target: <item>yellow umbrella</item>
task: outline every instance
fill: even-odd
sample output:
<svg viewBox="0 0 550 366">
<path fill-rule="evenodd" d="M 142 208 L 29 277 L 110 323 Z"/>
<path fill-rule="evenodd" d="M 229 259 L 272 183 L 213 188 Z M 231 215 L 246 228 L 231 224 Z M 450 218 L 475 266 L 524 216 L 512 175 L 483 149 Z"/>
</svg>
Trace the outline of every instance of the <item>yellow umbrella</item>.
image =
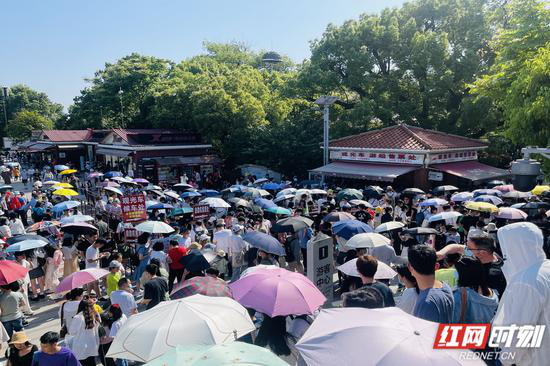
<svg viewBox="0 0 550 366">
<path fill-rule="evenodd" d="M 61 188 L 63 189 L 59 189 L 53 192 L 54 195 L 67 196 L 75 196 L 79 195 L 79 193 L 71 189 Z"/>
<path fill-rule="evenodd" d="M 539 195 L 546 191 L 550 190 L 550 186 L 548 185 L 537 185 L 531 192 L 535 195 Z"/>
<path fill-rule="evenodd" d="M 69 183 L 58 183 L 54 185 L 51 187 L 58 188 L 73 188 L 73 186 Z"/>
<path fill-rule="evenodd" d="M 73 169 L 66 169 L 68 170 L 64 170 L 60 172 L 61 175 L 65 175 L 72 174 L 77 172 L 77 170 Z"/>
<path fill-rule="evenodd" d="M 493 212 L 498 212 L 498 207 L 492 204 L 485 202 L 468 202 L 465 206 L 467 209 L 476 211 L 485 212 L 490 212 L 495 213 Z"/>
</svg>

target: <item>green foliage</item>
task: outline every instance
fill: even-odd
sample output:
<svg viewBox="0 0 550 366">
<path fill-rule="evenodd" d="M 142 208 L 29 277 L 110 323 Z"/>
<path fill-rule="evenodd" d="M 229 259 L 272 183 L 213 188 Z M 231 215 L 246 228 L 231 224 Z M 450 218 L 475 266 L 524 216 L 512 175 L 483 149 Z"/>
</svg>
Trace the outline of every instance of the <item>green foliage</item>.
<svg viewBox="0 0 550 366">
<path fill-rule="evenodd" d="M 6 105 L 8 121 L 13 120 L 18 113 L 23 110 L 35 112 L 53 122 L 55 122 L 63 117 L 63 106 L 60 104 L 52 102 L 45 93 L 38 92 L 25 85 L 15 85 L 9 88 L 9 95 L 7 99 L 7 107 Z M 1 118 L 3 122 L 3 111 L 2 111 Z M 0 102 L 0 110 L 2 109 L 2 105 Z"/>
<path fill-rule="evenodd" d="M 14 118 L 10 120 L 6 129 L 7 133 L 7 136 L 18 142 L 28 140 L 31 136 L 34 130 L 52 129 L 54 125 L 52 121 L 35 111 L 21 110 L 15 114 Z"/>
</svg>

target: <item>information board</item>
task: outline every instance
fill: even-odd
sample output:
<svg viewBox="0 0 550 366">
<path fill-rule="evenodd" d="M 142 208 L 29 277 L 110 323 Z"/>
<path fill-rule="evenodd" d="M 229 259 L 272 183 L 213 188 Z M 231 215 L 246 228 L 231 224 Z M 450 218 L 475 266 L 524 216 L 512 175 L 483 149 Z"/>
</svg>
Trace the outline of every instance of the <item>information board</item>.
<svg viewBox="0 0 550 366">
<path fill-rule="evenodd" d="M 193 219 L 196 220 L 200 220 L 208 218 L 210 215 L 210 206 L 207 204 L 202 204 L 198 205 L 194 205 L 193 208 Z"/>
<path fill-rule="evenodd" d="M 124 222 L 132 222 L 139 221 L 147 219 L 147 214 L 145 202 L 145 198 L 144 194 L 140 193 L 141 194 L 133 194 L 127 195 L 122 197 L 121 204 L 122 216 Z"/>
<path fill-rule="evenodd" d="M 331 306 L 333 299 L 333 280 L 334 268 L 333 245 L 333 239 L 325 234 L 319 233 L 316 237 L 312 238 L 307 247 L 307 276 L 319 289 L 325 296 L 327 300 L 324 306 Z"/>
</svg>

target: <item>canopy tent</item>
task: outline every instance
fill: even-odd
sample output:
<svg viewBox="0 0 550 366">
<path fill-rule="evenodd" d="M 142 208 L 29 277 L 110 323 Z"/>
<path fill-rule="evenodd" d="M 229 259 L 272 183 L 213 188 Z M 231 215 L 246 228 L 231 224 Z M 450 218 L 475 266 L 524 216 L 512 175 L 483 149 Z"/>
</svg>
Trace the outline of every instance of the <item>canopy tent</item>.
<svg viewBox="0 0 550 366">
<path fill-rule="evenodd" d="M 359 163 L 338 162 L 333 162 L 324 166 L 311 170 L 311 173 L 323 174 L 329 176 L 347 178 L 371 180 L 391 182 L 397 177 L 415 170 L 419 168 L 418 166 L 393 165 L 383 164 Z"/>
<path fill-rule="evenodd" d="M 473 182 L 479 181 L 490 180 L 501 177 L 507 177 L 510 173 L 506 170 L 501 169 L 480 163 L 480 162 L 472 160 L 470 161 L 447 163 L 437 164 L 431 164 L 429 168 L 440 171 L 462 178 L 469 180 Z"/>
</svg>

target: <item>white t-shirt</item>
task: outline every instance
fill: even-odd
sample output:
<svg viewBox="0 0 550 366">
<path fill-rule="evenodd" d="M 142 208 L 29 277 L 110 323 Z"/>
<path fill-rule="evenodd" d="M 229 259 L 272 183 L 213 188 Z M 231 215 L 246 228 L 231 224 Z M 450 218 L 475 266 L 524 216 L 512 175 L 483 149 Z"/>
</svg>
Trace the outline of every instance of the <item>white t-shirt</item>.
<svg viewBox="0 0 550 366">
<path fill-rule="evenodd" d="M 227 253 L 229 252 L 230 240 L 232 233 L 232 231 L 228 229 L 222 229 L 222 230 L 215 232 L 213 236 L 213 242 L 216 246 L 216 250 L 223 250 Z"/>
<path fill-rule="evenodd" d="M 70 328 L 73 317 L 76 315 L 80 301 L 66 301 L 63 306 L 62 304 L 63 312 L 63 320 L 65 323 L 68 329 Z M 61 307 L 60 309 L 60 314 L 61 312 Z"/>
<path fill-rule="evenodd" d="M 151 253 L 149 263 L 150 261 L 150 260 L 155 258 L 159 260 L 161 267 L 167 270 L 168 270 L 167 259 L 166 261 L 167 255 L 167 254 L 162 251 L 152 251 Z"/>
<path fill-rule="evenodd" d="M 69 347 L 73 352 L 75 356 L 78 360 L 83 360 L 89 357 L 98 356 L 99 341 L 98 328 L 98 323 L 91 329 L 86 329 L 84 317 L 81 313 L 73 317 L 71 325 L 68 329 L 70 336 L 68 342 Z"/>
<path fill-rule="evenodd" d="M 130 317 L 132 315 L 132 311 L 137 308 L 135 300 L 132 294 L 122 290 L 112 291 L 110 298 L 112 304 L 118 304 L 121 308 L 122 311 L 126 317 Z"/>
<path fill-rule="evenodd" d="M 113 323 L 110 330 L 109 337 L 113 338 L 116 337 L 117 334 L 119 330 L 122 326 L 127 320 L 127 319 L 126 315 L 122 314 L 122 317 Z"/>
<path fill-rule="evenodd" d="M 88 260 L 92 260 L 100 258 L 99 257 L 99 249 L 96 248 L 92 245 L 86 249 L 86 269 L 91 268 L 99 268 L 99 261 L 91 262 L 93 263 L 88 262 Z"/>
<path fill-rule="evenodd" d="M 399 298 L 396 299 L 396 306 L 402 310 L 410 314 L 412 314 L 414 310 L 418 296 L 418 295 L 415 288 L 407 288 L 402 294 Z"/>
</svg>

